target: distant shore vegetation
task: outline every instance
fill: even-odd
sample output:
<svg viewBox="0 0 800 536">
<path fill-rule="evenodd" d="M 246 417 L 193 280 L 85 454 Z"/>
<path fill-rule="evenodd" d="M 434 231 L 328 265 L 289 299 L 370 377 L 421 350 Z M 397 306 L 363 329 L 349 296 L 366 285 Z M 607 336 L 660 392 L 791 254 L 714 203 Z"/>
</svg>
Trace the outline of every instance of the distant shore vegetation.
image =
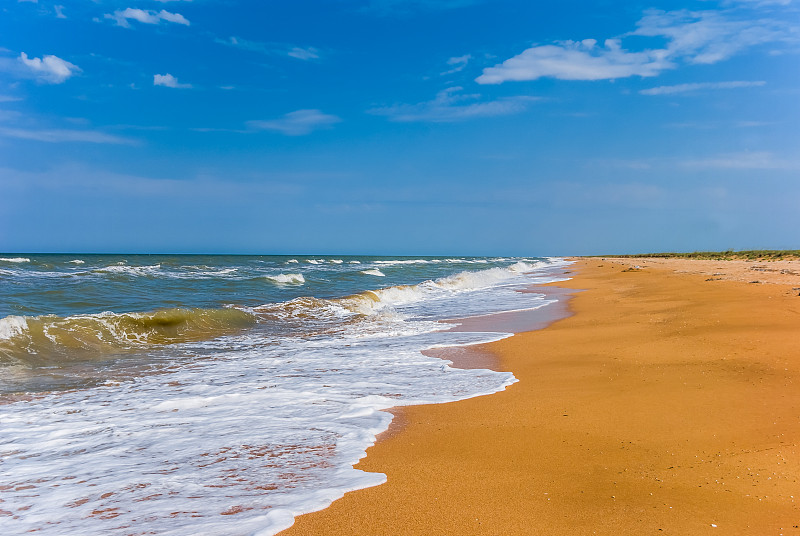
<svg viewBox="0 0 800 536">
<path fill-rule="evenodd" d="M 800 260 L 800 250 L 745 250 L 741 251 L 727 250 L 714 252 L 709 251 L 681 252 L 671 252 L 619 255 L 598 255 L 594 257 L 635 258 L 678 258 L 704 260 L 755 260 L 766 261 L 789 260 Z"/>
</svg>

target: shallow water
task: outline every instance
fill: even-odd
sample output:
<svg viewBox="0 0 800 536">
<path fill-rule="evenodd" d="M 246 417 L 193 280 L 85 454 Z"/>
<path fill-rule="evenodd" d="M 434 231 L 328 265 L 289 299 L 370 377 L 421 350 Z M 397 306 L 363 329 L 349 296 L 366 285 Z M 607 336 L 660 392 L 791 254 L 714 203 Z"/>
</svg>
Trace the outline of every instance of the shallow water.
<svg viewBox="0 0 800 536">
<path fill-rule="evenodd" d="M 519 292 L 533 283 L 562 279 L 559 259 L 458 258 L 131 256 L 56 256 L 0 255 L 0 288 L 4 318 L 0 319 L 0 364 L 2 375 L 0 495 L 4 533 L 15 534 L 35 529 L 44 534 L 118 533 L 123 534 L 271 534 L 291 524 L 293 515 L 322 508 L 348 490 L 382 483 L 383 475 L 364 473 L 351 468 L 392 418 L 381 410 L 394 406 L 455 400 L 495 392 L 516 381 L 510 373 L 454 369 L 444 361 L 421 354 L 425 348 L 486 342 L 508 336 L 505 332 L 448 331 L 443 319 L 543 307 L 552 301 L 537 293 Z"/>
</svg>

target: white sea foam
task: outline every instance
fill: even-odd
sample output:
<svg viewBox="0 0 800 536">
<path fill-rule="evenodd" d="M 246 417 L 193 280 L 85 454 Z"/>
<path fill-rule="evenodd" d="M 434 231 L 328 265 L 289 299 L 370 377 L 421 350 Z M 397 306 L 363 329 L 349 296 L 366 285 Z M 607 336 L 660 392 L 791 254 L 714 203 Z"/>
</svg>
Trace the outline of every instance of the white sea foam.
<svg viewBox="0 0 800 536">
<path fill-rule="evenodd" d="M 296 259 L 290 259 L 286 261 L 287 264 L 298 263 L 300 262 Z"/>
<path fill-rule="evenodd" d="M 416 334 L 371 336 L 358 331 L 331 338 L 287 341 L 269 352 L 256 337 L 241 337 L 227 343 L 236 348 L 170 373 L 143 377 L 132 383 L 52 396 L 32 403 L 6 404 L 0 439 L 9 454 L 4 459 L 4 477 L 15 484 L 15 489 L 4 492 L 4 509 L 25 514 L 10 520 L 11 530 L 25 532 L 35 528 L 47 535 L 88 533 L 125 534 L 119 527 L 136 526 L 138 531 L 170 535 L 200 533 L 210 536 L 253 533 L 272 534 L 290 525 L 292 516 L 324 507 L 347 491 L 384 483 L 385 475 L 361 472 L 352 468 L 392 418 L 380 410 L 399 405 L 442 402 L 496 392 L 516 380 L 508 373 L 452 369 L 439 360 L 421 355 L 418 350 L 435 344 L 476 342 L 498 338 L 487 334 L 433 334 L 424 322 Z M 286 512 L 277 518 L 264 517 L 277 509 Z"/>
<path fill-rule="evenodd" d="M 21 334 L 27 329 L 27 322 L 25 317 L 13 315 L 0 319 L 0 339 L 8 339 Z"/>
<path fill-rule="evenodd" d="M 281 274 L 273 275 L 269 275 L 263 276 L 267 279 L 279 284 L 301 284 L 305 283 L 305 279 L 303 275 L 299 273 L 293 273 L 285 274 Z"/>
<path fill-rule="evenodd" d="M 347 262 L 349 263 L 347 264 L 361 264 L 361 262 L 357 260 L 352 260 Z"/>
<path fill-rule="evenodd" d="M 252 309 L 265 320 L 243 333 L 173 348 L 197 357 L 185 365 L 172 365 L 158 374 L 142 374 L 128 382 L 4 404 L 0 439 L 4 452 L 0 485 L 14 484 L 3 491 L 3 509 L 13 513 L 3 521 L 4 531 L 21 534 L 35 529 L 47 536 L 67 534 L 127 534 L 133 526 L 137 532 L 174 536 L 195 533 L 207 535 L 254 534 L 270 536 L 292 525 L 294 516 L 325 507 L 347 491 L 380 484 L 387 477 L 352 468 L 392 419 L 384 409 L 394 406 L 452 401 L 496 392 L 516 381 L 510 373 L 453 369 L 444 361 L 423 355 L 420 350 L 436 346 L 464 345 L 497 340 L 508 334 L 448 332 L 436 320 L 504 310 L 530 308 L 547 302 L 538 294 L 517 292 L 535 280 L 548 280 L 532 263 L 454 275 L 414 285 L 392 287 L 337 300 L 304 297 Z M 299 321 L 306 331 L 277 337 L 273 333 L 276 320 Z"/>
<path fill-rule="evenodd" d="M 166 270 L 162 269 L 149 272 L 149 275 L 159 275 L 157 276 L 177 279 L 210 279 L 230 276 L 236 274 L 240 270 L 236 267 L 222 268 L 218 268 L 202 265 L 191 265 L 187 266 L 181 266 L 180 269 Z"/>
<path fill-rule="evenodd" d="M 423 264 L 429 264 L 433 262 L 432 260 L 422 259 L 405 259 L 403 260 L 380 260 L 374 261 L 375 264 L 382 265 L 400 265 Z"/>
<path fill-rule="evenodd" d="M 19 263 L 26 263 L 31 262 L 29 258 L 18 257 L 15 257 L 11 258 L 0 258 L 0 262 Z"/>
<path fill-rule="evenodd" d="M 369 315 L 390 308 L 401 311 L 412 310 L 414 314 L 425 317 L 452 318 L 488 314 L 514 308 L 520 309 L 533 308 L 543 305 L 540 295 L 529 293 L 525 295 L 516 291 L 521 277 L 549 263 L 518 262 L 506 268 L 499 267 L 476 271 L 465 271 L 435 280 L 426 281 L 416 285 L 402 285 L 364 292 L 341 301 L 346 307 L 361 314 Z M 557 280 L 547 276 L 544 280 L 530 281 L 538 283 Z M 518 307 L 509 307 L 513 303 Z"/>
<path fill-rule="evenodd" d="M 369 269 L 361 271 L 362 274 L 376 276 L 381 277 L 385 277 L 384 273 L 377 269 Z"/>
<path fill-rule="evenodd" d="M 132 276 L 145 276 L 149 275 L 151 276 L 157 274 L 161 268 L 160 264 L 145 266 L 130 266 L 122 262 L 116 264 L 97 269 L 95 272 L 101 273 L 122 274 Z"/>
<path fill-rule="evenodd" d="M 341 259 L 330 259 L 329 263 L 330 262 L 332 264 L 342 264 L 344 261 Z"/>
</svg>

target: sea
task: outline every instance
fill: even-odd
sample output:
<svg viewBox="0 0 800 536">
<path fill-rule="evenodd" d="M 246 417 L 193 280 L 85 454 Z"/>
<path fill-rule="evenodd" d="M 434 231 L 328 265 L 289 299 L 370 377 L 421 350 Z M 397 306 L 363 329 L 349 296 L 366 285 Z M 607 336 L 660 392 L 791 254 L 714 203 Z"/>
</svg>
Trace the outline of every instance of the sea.
<svg viewBox="0 0 800 536">
<path fill-rule="evenodd" d="M 381 484 L 387 477 L 352 468 L 393 419 L 387 408 L 461 400 L 500 391 L 517 381 L 511 372 L 457 368 L 449 361 L 422 354 L 425 349 L 467 346 L 501 339 L 511 334 L 495 326 L 485 332 L 460 329 L 458 320 L 546 308 L 556 300 L 534 289 L 536 285 L 565 279 L 565 259 L 526 257 L 456 257 L 120 255 L 81 255 L 0 254 L 0 533 L 54 535 L 272 535 L 290 526 L 296 515 L 322 509 L 348 491 Z"/>
</svg>

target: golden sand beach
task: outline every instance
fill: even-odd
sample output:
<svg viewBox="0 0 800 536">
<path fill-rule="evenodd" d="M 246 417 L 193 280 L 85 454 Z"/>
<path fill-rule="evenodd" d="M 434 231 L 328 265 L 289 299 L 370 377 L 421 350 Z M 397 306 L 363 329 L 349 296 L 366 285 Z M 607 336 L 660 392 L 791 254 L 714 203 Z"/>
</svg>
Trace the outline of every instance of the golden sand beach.
<svg viewBox="0 0 800 536">
<path fill-rule="evenodd" d="M 357 468 L 387 474 L 387 484 L 350 493 L 327 509 L 300 517 L 284 535 L 545 535 L 709 534 L 800 535 L 800 263 L 587 258 L 577 260 L 571 280 L 558 286 L 579 289 L 568 304 L 574 314 L 538 331 L 525 332 L 480 349 L 495 356 L 494 367 L 512 371 L 520 381 L 503 392 L 454 403 L 402 408 L 390 433 L 370 449 Z"/>
</svg>

